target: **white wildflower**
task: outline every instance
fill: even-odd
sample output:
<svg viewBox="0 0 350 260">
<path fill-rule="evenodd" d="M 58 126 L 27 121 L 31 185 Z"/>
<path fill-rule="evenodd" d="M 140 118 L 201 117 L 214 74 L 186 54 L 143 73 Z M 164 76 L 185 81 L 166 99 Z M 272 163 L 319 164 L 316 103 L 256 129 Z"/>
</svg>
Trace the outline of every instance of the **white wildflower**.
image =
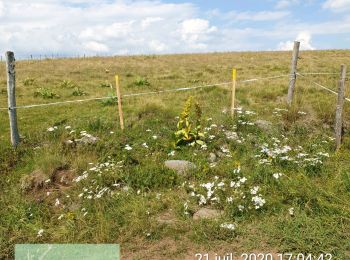
<svg viewBox="0 0 350 260">
<path fill-rule="evenodd" d="M 239 182 L 244 183 L 247 181 L 247 178 L 243 177 L 239 179 Z"/>
<path fill-rule="evenodd" d="M 225 228 L 231 230 L 235 230 L 235 225 L 230 223 L 224 223 L 220 225 L 221 228 Z"/>
<path fill-rule="evenodd" d="M 132 147 L 131 146 L 127 144 L 124 149 L 130 151 L 128 150 L 132 150 Z"/>
<path fill-rule="evenodd" d="M 273 176 L 275 179 L 279 179 L 282 175 L 282 173 L 274 173 Z"/>
<path fill-rule="evenodd" d="M 37 234 L 37 237 L 42 237 L 42 235 L 44 231 L 44 229 L 40 229 Z"/>
<path fill-rule="evenodd" d="M 253 187 L 250 191 L 250 192 L 252 195 L 256 195 L 260 188 L 258 187 L 260 186 L 257 186 Z"/>
<path fill-rule="evenodd" d="M 260 208 L 266 203 L 265 199 L 264 199 L 259 195 L 252 197 L 252 200 L 255 207 L 255 209 L 259 209 Z"/>
<path fill-rule="evenodd" d="M 228 197 L 226 200 L 226 202 L 231 203 L 233 202 L 233 197 Z"/>
<path fill-rule="evenodd" d="M 294 208 L 292 207 L 288 209 L 289 214 L 292 216 L 294 215 Z"/>
</svg>

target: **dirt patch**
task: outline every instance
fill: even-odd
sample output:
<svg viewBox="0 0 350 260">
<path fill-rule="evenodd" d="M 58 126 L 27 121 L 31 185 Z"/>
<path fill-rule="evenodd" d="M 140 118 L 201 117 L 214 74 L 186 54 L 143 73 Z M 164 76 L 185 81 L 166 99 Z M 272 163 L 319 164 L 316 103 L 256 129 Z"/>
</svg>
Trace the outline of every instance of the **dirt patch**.
<svg viewBox="0 0 350 260">
<path fill-rule="evenodd" d="M 177 240 L 166 238 L 159 241 L 147 241 L 143 240 L 135 242 L 131 245 L 126 245 L 124 248 L 121 244 L 121 255 L 122 259 L 150 259 L 154 260 L 173 259 L 184 259 L 183 257 L 189 249 L 193 246 L 191 242 L 186 239 Z"/>
<path fill-rule="evenodd" d="M 51 176 L 51 178 L 52 184 L 59 188 L 66 188 L 72 186 L 73 182 L 73 180 L 76 176 L 75 171 L 63 168 L 56 168 Z"/>
<path fill-rule="evenodd" d="M 170 225 L 176 224 L 177 220 L 175 214 L 171 211 L 168 211 L 164 212 L 160 215 L 156 219 L 159 224 Z"/>
<path fill-rule="evenodd" d="M 49 180 L 48 176 L 45 174 L 40 170 L 36 170 L 28 175 L 24 176 L 21 181 L 21 189 L 26 192 L 34 191 L 34 192 L 44 188 L 44 187 L 48 185 L 48 181 L 46 180 Z"/>
<path fill-rule="evenodd" d="M 40 170 L 36 170 L 22 178 L 21 184 L 21 188 L 28 197 L 29 199 L 33 199 L 39 202 L 43 201 L 49 194 L 54 192 L 57 193 L 61 193 L 66 190 L 72 187 L 74 184 L 73 180 L 76 175 L 75 171 L 68 169 L 65 167 L 59 167 L 54 170 L 50 175 L 44 173 Z"/>
</svg>

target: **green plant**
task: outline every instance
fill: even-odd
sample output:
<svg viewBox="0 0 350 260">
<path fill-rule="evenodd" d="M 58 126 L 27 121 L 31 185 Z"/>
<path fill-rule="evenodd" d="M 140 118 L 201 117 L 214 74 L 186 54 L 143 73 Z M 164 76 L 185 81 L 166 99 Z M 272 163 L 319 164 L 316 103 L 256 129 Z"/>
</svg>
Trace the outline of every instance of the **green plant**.
<svg viewBox="0 0 350 260">
<path fill-rule="evenodd" d="M 180 115 L 179 120 L 177 124 L 177 130 L 175 133 L 176 142 L 175 140 L 175 146 L 179 146 L 188 144 L 195 145 L 195 144 L 204 145 L 205 143 L 205 132 L 202 132 L 201 120 L 202 114 L 201 108 L 197 102 L 194 104 L 195 112 L 195 122 L 191 118 L 191 110 L 193 101 L 193 97 L 189 97 L 186 102 L 183 109 L 182 113 Z"/>
<path fill-rule="evenodd" d="M 102 105 L 106 106 L 113 105 L 117 104 L 118 103 L 118 99 L 113 93 L 109 93 L 108 96 L 108 98 L 101 100 Z"/>
<path fill-rule="evenodd" d="M 23 80 L 23 85 L 26 86 L 30 86 L 34 85 L 35 79 L 33 78 L 25 78 L 27 79 Z"/>
<path fill-rule="evenodd" d="M 77 87 L 76 84 L 69 80 L 64 80 L 58 85 L 62 88 L 73 88 Z"/>
<path fill-rule="evenodd" d="M 72 95 L 75 96 L 83 96 L 88 94 L 82 90 L 78 87 L 76 87 L 73 92 Z"/>
<path fill-rule="evenodd" d="M 100 87 L 103 88 L 111 88 L 112 90 L 112 84 L 106 81 L 107 82 L 100 83 Z"/>
<path fill-rule="evenodd" d="M 41 87 L 43 88 L 38 88 L 34 93 L 34 97 L 41 97 L 45 99 L 50 99 L 57 98 L 61 97 L 59 95 L 55 93 L 51 90 L 47 88 Z"/>
<path fill-rule="evenodd" d="M 134 85 L 139 86 L 150 86 L 150 82 L 145 78 L 137 78 L 134 83 Z"/>
</svg>

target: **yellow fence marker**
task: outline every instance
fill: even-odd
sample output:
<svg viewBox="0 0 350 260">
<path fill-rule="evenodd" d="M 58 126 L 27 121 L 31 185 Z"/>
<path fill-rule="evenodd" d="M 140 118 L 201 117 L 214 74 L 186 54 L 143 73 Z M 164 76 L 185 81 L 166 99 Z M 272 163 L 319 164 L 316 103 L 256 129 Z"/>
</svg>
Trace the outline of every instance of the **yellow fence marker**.
<svg viewBox="0 0 350 260">
<path fill-rule="evenodd" d="M 232 71 L 232 82 L 231 99 L 231 115 L 234 116 L 235 100 L 235 95 L 236 83 L 237 75 L 237 71 L 238 70 L 234 69 Z"/>
<path fill-rule="evenodd" d="M 118 103 L 118 107 L 120 123 L 120 126 L 123 131 L 124 128 L 124 121 L 122 107 L 122 101 L 120 89 L 119 83 L 119 79 L 118 75 L 115 76 L 116 84 L 116 88 Z"/>
</svg>

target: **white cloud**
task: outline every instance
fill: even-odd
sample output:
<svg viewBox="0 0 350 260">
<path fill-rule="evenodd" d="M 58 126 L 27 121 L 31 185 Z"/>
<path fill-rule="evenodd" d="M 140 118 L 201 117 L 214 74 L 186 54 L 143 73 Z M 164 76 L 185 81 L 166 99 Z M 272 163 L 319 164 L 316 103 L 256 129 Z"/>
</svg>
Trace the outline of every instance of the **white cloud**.
<svg viewBox="0 0 350 260">
<path fill-rule="evenodd" d="M 227 19 L 232 19 L 238 21 L 245 21 L 243 20 L 250 21 L 266 21 L 279 20 L 289 15 L 290 13 L 286 11 L 262 11 L 258 12 L 229 12 L 227 15 Z"/>
<path fill-rule="evenodd" d="M 165 20 L 163 18 L 159 17 L 148 17 L 146 18 L 141 21 L 141 25 L 143 29 L 144 29 L 155 23 Z"/>
<path fill-rule="evenodd" d="M 94 41 L 89 41 L 91 42 L 84 43 L 84 47 L 88 50 L 92 51 L 93 52 L 99 53 L 100 52 L 108 52 L 109 50 L 108 46 L 105 45 L 105 44 Z"/>
<path fill-rule="evenodd" d="M 333 11 L 339 12 L 343 11 L 347 11 L 350 10 L 350 0 L 328 0 L 323 4 L 323 8 L 325 9 L 329 9 Z"/>
<path fill-rule="evenodd" d="M 166 51 L 175 52 L 194 51 L 193 46 L 186 45 L 187 39 L 183 39 L 183 22 L 195 18 L 198 14 L 195 6 L 191 4 L 170 4 L 159 1 L 99 0 L 90 0 L 86 1 L 78 0 L 71 1 L 53 0 L 12 0 L 4 3 L 0 0 L 0 30 L 2 37 L 0 37 L 0 52 L 11 49 L 20 54 L 46 54 L 57 53 L 66 55 L 77 54 L 77 53 L 91 55 L 101 52 L 106 52 L 110 54 L 139 53 L 161 53 Z M 200 46 L 206 45 L 206 37 L 199 36 L 194 43 Z M 202 32 L 196 32 L 191 35 L 202 35 Z M 190 31 L 187 35 L 191 38 Z M 1 11 L 5 8 L 6 12 Z"/>
<path fill-rule="evenodd" d="M 4 4 L 1 0 L 0 2 L 0 17 L 3 15 L 4 11 Z"/>
<path fill-rule="evenodd" d="M 277 9 L 285 9 L 294 5 L 298 4 L 299 2 L 299 0 L 281 0 L 279 1 L 278 1 L 275 7 Z"/>
<path fill-rule="evenodd" d="M 155 52 L 163 52 L 167 50 L 168 50 L 167 45 L 163 43 L 156 40 L 152 40 L 149 44 L 150 49 L 154 51 Z"/>
<path fill-rule="evenodd" d="M 202 13 L 198 7 L 192 4 L 166 3 L 161 0 L 145 0 L 139 1 L 127 0 L 0 0 L 0 53 L 9 50 L 14 50 L 17 57 L 44 54 L 76 55 L 80 54 L 93 55 L 98 53 L 109 54 L 132 54 L 169 53 L 246 50 L 266 50 L 279 43 L 279 49 L 290 49 L 293 42 L 286 39 L 302 39 L 302 49 L 314 49 L 311 39 L 311 35 L 350 34 L 350 18 L 347 12 L 332 20 L 323 19 L 319 22 L 305 22 L 302 15 L 292 21 L 292 26 L 289 18 L 297 14 L 287 8 L 298 3 L 305 6 L 313 0 L 286 0 L 275 1 L 276 5 L 271 10 L 249 11 L 239 12 L 235 11 L 221 12 L 217 9 Z M 339 10 L 349 1 L 340 0 L 330 1 L 325 1 L 324 8 Z M 319 48 L 333 44 L 335 40 L 329 43 L 323 42 L 316 43 Z M 339 42 L 339 46 L 345 43 Z"/>
<path fill-rule="evenodd" d="M 209 22 L 208 20 L 200 19 L 191 19 L 183 21 L 182 26 L 182 33 L 185 35 L 191 35 L 195 34 L 196 35 L 209 33 L 215 31 L 216 31 L 216 27 L 210 27 Z"/>
<path fill-rule="evenodd" d="M 218 30 L 215 26 L 210 26 L 209 22 L 208 20 L 200 19 L 189 19 L 182 22 L 181 33 L 182 39 L 193 49 L 204 49 L 206 48 L 206 44 L 205 44 L 200 41 L 203 40 L 207 39 L 208 35 Z"/>
<path fill-rule="evenodd" d="M 311 38 L 312 38 L 310 33 L 306 31 L 303 31 L 298 34 L 295 40 L 300 42 L 300 49 L 303 50 L 315 50 L 311 43 Z M 288 41 L 284 42 L 280 42 L 277 49 L 286 51 L 288 50 L 292 50 L 294 45 L 294 42 L 292 41 Z"/>
</svg>

